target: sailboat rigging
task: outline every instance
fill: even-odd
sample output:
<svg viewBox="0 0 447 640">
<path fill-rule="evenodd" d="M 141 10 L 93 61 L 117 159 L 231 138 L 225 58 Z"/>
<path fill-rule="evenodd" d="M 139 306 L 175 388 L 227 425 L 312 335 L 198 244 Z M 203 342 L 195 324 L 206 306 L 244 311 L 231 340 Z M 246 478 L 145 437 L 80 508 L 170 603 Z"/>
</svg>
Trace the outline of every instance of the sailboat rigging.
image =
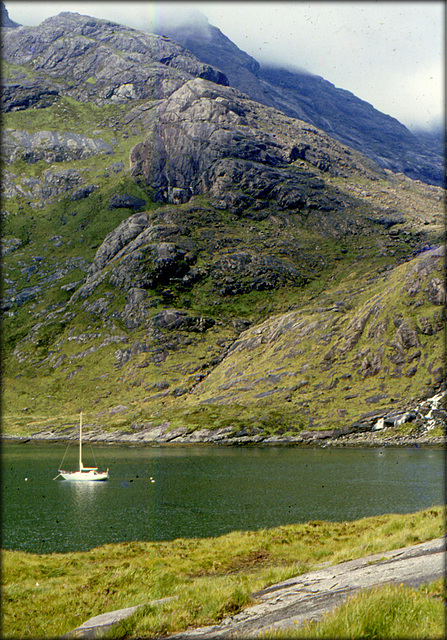
<svg viewBox="0 0 447 640">
<path fill-rule="evenodd" d="M 84 467 L 82 460 L 82 412 L 80 413 L 79 436 L 79 470 L 70 472 L 59 469 L 59 473 L 54 479 L 60 476 L 65 480 L 74 481 L 103 481 L 109 479 L 109 469 L 104 472 L 100 472 L 97 467 Z"/>
</svg>

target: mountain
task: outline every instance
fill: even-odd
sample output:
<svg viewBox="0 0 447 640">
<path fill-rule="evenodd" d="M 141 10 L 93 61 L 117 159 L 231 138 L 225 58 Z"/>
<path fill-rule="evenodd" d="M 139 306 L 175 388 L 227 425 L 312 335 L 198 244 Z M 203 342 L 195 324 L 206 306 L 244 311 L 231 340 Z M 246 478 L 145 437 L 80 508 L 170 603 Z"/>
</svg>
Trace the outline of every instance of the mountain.
<svg viewBox="0 0 447 640">
<path fill-rule="evenodd" d="M 22 26 L 17 23 L 11 20 L 9 16 L 8 12 L 2 1 L 0 5 L 0 22 L 2 27 L 7 28 L 15 28 L 20 26 Z"/>
<path fill-rule="evenodd" d="M 135 31 L 108 21 L 101 21 L 66 12 L 46 20 L 39 27 L 22 27 L 14 30 L 6 29 L 3 38 L 3 56 L 8 65 L 3 82 L 3 109 L 9 112 L 30 106 L 47 106 L 56 100 L 60 94 L 84 102 L 90 102 L 99 105 L 132 99 L 163 98 L 192 77 L 203 77 L 214 82 L 228 84 L 225 76 L 218 70 L 199 61 L 187 51 L 168 39 Z M 8 71 L 23 65 L 27 67 L 26 78 L 21 74 Z"/>
<path fill-rule="evenodd" d="M 174 25 L 163 25 L 162 32 L 185 47 L 204 62 L 217 66 L 225 73 L 231 85 L 249 95 L 252 99 L 279 110 L 287 115 L 313 124 L 344 144 L 361 152 L 371 158 L 380 166 L 432 184 L 443 186 L 445 177 L 443 150 L 437 145 L 427 144 L 423 137 L 416 136 L 397 120 L 376 110 L 373 106 L 345 90 L 338 88 L 323 78 L 303 71 L 267 66 L 262 67 L 252 58 L 240 50 L 217 28 L 202 20 L 192 24 Z"/>
<path fill-rule="evenodd" d="M 183 429 L 230 427 L 237 433 L 272 434 L 314 433 L 328 428 L 370 429 L 380 417 L 390 420 L 404 414 L 415 418 L 410 427 L 423 430 L 426 426 L 415 407 L 444 388 L 443 339 L 445 292 L 443 273 L 443 189 L 393 171 L 319 127 L 254 98 L 234 85 L 235 72 L 208 62 L 165 35 L 147 34 L 104 20 L 64 12 L 36 26 L 3 29 L 3 78 L 2 201 L 4 430 L 24 434 L 45 430 L 65 433 L 81 410 L 89 412 L 89 424 L 142 437 L 148 428 L 162 427 L 172 440 Z M 240 56 L 239 79 L 247 72 L 256 78 L 257 65 L 245 54 Z"/>
</svg>

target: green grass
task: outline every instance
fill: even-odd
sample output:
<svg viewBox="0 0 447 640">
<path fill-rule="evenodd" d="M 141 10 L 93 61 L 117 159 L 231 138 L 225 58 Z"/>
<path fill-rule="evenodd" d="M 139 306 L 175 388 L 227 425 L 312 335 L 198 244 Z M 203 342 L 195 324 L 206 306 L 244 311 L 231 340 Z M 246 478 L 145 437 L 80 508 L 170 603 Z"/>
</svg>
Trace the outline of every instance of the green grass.
<svg viewBox="0 0 447 640">
<path fill-rule="evenodd" d="M 113 136 L 113 130 L 107 126 L 102 129 L 101 133 L 92 134 L 99 127 L 101 123 L 110 119 L 120 119 L 127 108 L 122 105 L 105 105 L 99 106 L 92 103 L 80 102 L 66 96 L 60 96 L 54 104 L 43 109 L 22 110 L 8 113 L 3 116 L 3 127 L 27 131 L 31 133 L 42 131 L 73 132 L 84 134 L 88 136 L 101 137 L 108 143 Z"/>
<path fill-rule="evenodd" d="M 428 585 L 424 585 L 417 589 L 398 585 L 388 585 L 364 591 L 349 597 L 345 603 L 333 611 L 328 613 L 319 621 L 310 622 L 300 626 L 294 625 L 286 629 L 263 633 L 260 637 L 264 640 L 274 640 L 326 638 L 348 640 L 394 639 L 399 640 L 445 639 L 445 582 L 440 579 Z"/>
<path fill-rule="evenodd" d="M 324 562 L 332 564 L 429 540 L 442 535 L 444 524 L 444 508 L 434 507 L 417 513 L 401 515 L 391 514 L 367 518 L 352 522 L 310 522 L 257 531 L 235 532 L 217 538 L 201 539 L 180 539 L 169 542 L 130 542 L 106 545 L 87 552 L 42 555 L 6 550 L 2 551 L 2 637 L 19 639 L 56 637 L 78 626 L 91 617 L 109 611 L 139 604 L 147 605 L 125 623 L 114 637 L 149 637 L 181 631 L 189 627 L 218 623 L 223 618 L 240 610 L 250 602 L 250 594 L 277 582 L 308 571 Z M 150 601 L 171 596 L 175 598 L 158 606 L 150 605 Z"/>
<path fill-rule="evenodd" d="M 441 333 L 422 338 L 426 344 L 417 373 L 409 378 L 405 375 L 412 364 L 407 363 L 401 377 L 391 378 L 387 360 L 395 334 L 392 315 L 401 311 L 413 326 L 420 314 L 429 315 L 435 312 L 426 303 L 411 307 L 401 291 L 406 265 L 397 268 L 393 275 L 379 273 L 380 268 L 394 266 L 400 255 L 407 255 L 411 249 L 403 239 L 396 240 L 395 257 L 381 256 L 375 243 L 391 242 L 382 229 L 368 226 L 363 216 L 371 214 L 371 205 L 357 197 L 347 214 L 366 231 L 353 236 L 321 234 L 319 213 L 311 212 L 307 220 L 298 212 L 277 212 L 274 202 L 269 204 L 271 216 L 259 222 L 214 208 L 205 195 L 183 205 L 161 207 L 125 172 L 106 176 L 108 165 L 121 160 L 127 165 L 130 150 L 140 139 L 139 134 L 123 138 L 108 125 L 122 113 L 122 105 L 99 107 L 64 98 L 50 107 L 6 114 L 4 126 L 34 131 L 54 128 L 102 137 L 109 142 L 116 137 L 113 156 L 98 155 L 84 160 L 51 165 L 52 171 L 68 167 L 80 170 L 87 183 L 98 185 L 98 189 L 84 200 L 73 202 L 64 196 L 41 210 L 31 208 L 28 198 L 17 197 L 7 201 L 8 214 L 2 224 L 5 239 L 19 238 L 24 245 L 4 259 L 4 276 L 21 288 L 34 285 L 68 259 L 84 259 L 85 265 L 73 269 L 59 281 L 45 286 L 41 296 L 18 309 L 15 316 L 4 318 L 4 342 L 5 430 L 25 429 L 22 412 L 38 388 L 41 399 L 28 424 L 56 419 L 56 423 L 79 410 L 78 397 L 101 412 L 119 403 L 129 405 L 128 424 L 139 416 L 142 420 L 166 421 L 191 427 L 257 424 L 268 433 L 307 427 L 312 417 L 322 429 L 347 425 L 367 410 L 391 407 L 387 399 L 371 406 L 366 399 L 393 389 L 395 402 L 417 396 L 429 381 L 428 366 L 436 370 L 443 356 Z M 207 272 L 203 279 L 188 290 L 169 282 L 174 297 L 169 306 L 212 317 L 217 324 L 203 335 L 166 335 L 174 343 L 164 362 L 138 368 L 151 358 L 151 352 L 134 356 L 118 372 L 114 352 L 124 345 L 116 344 L 53 370 L 48 359 L 54 351 L 70 358 L 101 341 L 92 339 L 85 346 L 67 342 L 70 329 L 77 333 L 99 330 L 112 334 L 125 333 L 131 344 L 147 340 L 151 349 L 158 345 L 142 328 L 126 332 L 117 316 L 122 309 L 127 291 L 114 289 L 107 281 L 96 289 L 90 300 L 112 293 L 109 318 L 96 318 L 82 308 L 82 301 L 71 307 L 76 315 L 64 326 L 46 315 L 58 305 L 64 305 L 71 295 L 59 287 L 82 279 L 104 237 L 133 212 L 125 209 L 108 211 L 108 203 L 112 193 L 126 193 L 144 198 L 154 222 L 178 227 L 178 234 L 170 237 L 175 242 L 195 242 L 198 248 L 197 265 Z M 309 281 L 301 286 L 283 286 L 271 291 L 253 291 L 233 296 L 221 296 L 212 273 L 214 260 L 235 249 L 292 261 Z M 306 316 L 308 323 L 327 317 L 333 334 L 327 343 L 325 330 L 300 338 L 285 335 L 252 349 L 243 349 L 216 367 L 224 340 L 228 344 L 238 336 L 232 320 L 248 320 L 252 326 L 293 309 Z M 355 316 L 379 291 L 386 291 L 388 305 L 370 322 L 355 349 L 326 369 L 323 358 Z M 388 317 L 384 361 L 388 366 L 385 377 L 361 378 L 359 352 L 377 347 L 367 333 L 372 324 Z M 408 208 L 411 220 L 420 220 L 423 207 L 436 212 L 440 207 L 423 185 L 396 192 Z M 380 207 L 381 189 L 391 186 L 388 180 L 332 179 L 338 190 L 359 187 L 375 190 L 374 206 Z M 171 390 L 181 386 L 191 391 L 200 372 L 209 374 L 193 393 L 160 399 L 152 389 L 155 382 L 168 381 Z M 49 165 L 43 162 L 30 165 L 21 161 L 7 168 L 20 177 L 24 175 L 39 177 Z M 148 290 L 149 316 L 167 306 L 159 289 Z M 38 270 L 28 277 L 25 270 L 37 255 L 45 257 Z M 108 376 L 108 397 L 102 383 L 91 384 L 100 371 Z M 342 300 L 346 308 L 339 314 L 321 311 Z M 269 398 L 270 414 L 266 417 L 265 407 L 258 394 L 275 391 Z M 353 379 L 328 389 L 333 378 L 351 374 Z M 288 374 L 278 383 L 270 383 L 270 372 Z M 62 237 L 62 247 L 55 247 L 48 239 L 57 233 Z M 32 340 L 26 340 L 37 320 L 43 323 Z M 344 222 L 345 213 L 333 213 L 334 227 Z M 222 408 L 202 412 L 202 400 Z M 11 357 L 17 345 L 25 359 Z M 244 406 L 241 416 L 233 409 Z M 311 361 L 312 370 L 301 371 Z M 422 303 L 422 293 L 413 302 Z M 300 386 L 304 377 L 309 385 Z"/>
<path fill-rule="evenodd" d="M 296 414 L 295 410 L 285 406 L 279 408 L 273 407 L 268 403 L 259 403 L 255 405 L 242 405 L 229 403 L 222 405 L 209 403 L 196 406 L 180 413 L 174 407 L 165 413 L 164 418 L 169 420 L 172 427 L 186 426 L 191 431 L 204 428 L 220 429 L 226 427 L 232 427 L 234 433 L 245 429 L 249 433 L 253 433 L 257 428 L 266 434 L 272 434 L 297 433 L 304 428 L 304 421 L 301 416 Z"/>
</svg>

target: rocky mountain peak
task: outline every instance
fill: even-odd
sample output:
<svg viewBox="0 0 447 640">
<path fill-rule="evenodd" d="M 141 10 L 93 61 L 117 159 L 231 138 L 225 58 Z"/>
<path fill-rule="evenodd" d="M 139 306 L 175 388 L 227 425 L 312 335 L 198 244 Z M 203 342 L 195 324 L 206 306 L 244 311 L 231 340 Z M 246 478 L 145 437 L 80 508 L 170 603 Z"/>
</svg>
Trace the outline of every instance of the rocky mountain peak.
<svg viewBox="0 0 447 640">
<path fill-rule="evenodd" d="M 64 12 L 46 20 L 38 27 L 25 27 L 4 32 L 3 56 L 7 62 L 29 67 L 26 85 L 30 94 L 39 90 L 54 91 L 55 95 L 64 94 L 78 100 L 99 104 L 165 97 L 193 77 L 202 77 L 218 84 L 229 85 L 226 76 L 218 69 L 200 61 L 182 46 L 166 37 L 145 33 L 111 22 L 69 12 Z M 27 107 L 23 94 L 23 82 L 16 83 L 13 76 L 4 78 L 4 110 Z M 33 74 L 39 76 L 33 80 Z"/>
<path fill-rule="evenodd" d="M 0 2 L 0 22 L 2 27 L 7 28 L 16 28 L 22 26 L 17 23 L 11 20 L 9 16 L 9 14 L 3 2 Z"/>
<path fill-rule="evenodd" d="M 253 74 L 257 74 L 260 68 L 259 62 L 238 47 L 216 27 L 210 24 L 204 16 L 204 19 L 185 22 L 180 25 L 165 24 L 155 28 L 156 32 L 165 34 L 174 40 L 180 43 L 200 59 L 214 60 L 213 64 L 227 70 L 232 76 L 236 76 L 236 69 L 246 69 Z"/>
</svg>

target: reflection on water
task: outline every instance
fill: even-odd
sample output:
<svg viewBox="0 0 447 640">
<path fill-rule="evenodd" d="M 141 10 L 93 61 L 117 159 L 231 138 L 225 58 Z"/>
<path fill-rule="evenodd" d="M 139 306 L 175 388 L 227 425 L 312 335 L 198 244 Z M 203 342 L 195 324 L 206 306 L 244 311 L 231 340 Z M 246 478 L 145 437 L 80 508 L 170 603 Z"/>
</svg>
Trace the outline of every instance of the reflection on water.
<svg viewBox="0 0 447 640">
<path fill-rule="evenodd" d="M 105 447 L 99 452 L 110 468 L 109 482 L 72 482 L 52 479 L 61 459 L 62 445 L 30 443 L 26 445 L 8 444 L 3 446 L 3 514 L 2 523 L 3 547 L 48 553 L 87 549 L 107 543 L 129 540 L 167 540 L 179 537 L 202 537 L 220 535 L 233 530 L 260 529 L 289 523 L 313 520 L 350 520 L 386 512 L 409 512 L 443 503 L 444 454 L 442 450 L 414 449 L 335 449 L 182 447 L 133 448 L 121 446 Z"/>
<path fill-rule="evenodd" d="M 87 531 L 100 526 L 100 510 L 102 507 L 102 498 L 107 484 L 103 482 L 85 481 L 80 482 L 70 481 L 61 481 L 59 484 L 60 493 L 64 503 L 70 506 L 70 519 L 69 519 L 71 531 L 68 535 L 72 538 L 77 539 L 82 539 Z M 67 529 L 64 525 L 63 530 Z"/>
<path fill-rule="evenodd" d="M 71 496 L 75 514 L 85 518 L 88 513 L 93 513 L 96 508 L 97 501 L 105 483 L 90 481 L 77 482 L 66 481 L 61 483 L 61 491 L 67 492 L 67 498 Z"/>
</svg>

